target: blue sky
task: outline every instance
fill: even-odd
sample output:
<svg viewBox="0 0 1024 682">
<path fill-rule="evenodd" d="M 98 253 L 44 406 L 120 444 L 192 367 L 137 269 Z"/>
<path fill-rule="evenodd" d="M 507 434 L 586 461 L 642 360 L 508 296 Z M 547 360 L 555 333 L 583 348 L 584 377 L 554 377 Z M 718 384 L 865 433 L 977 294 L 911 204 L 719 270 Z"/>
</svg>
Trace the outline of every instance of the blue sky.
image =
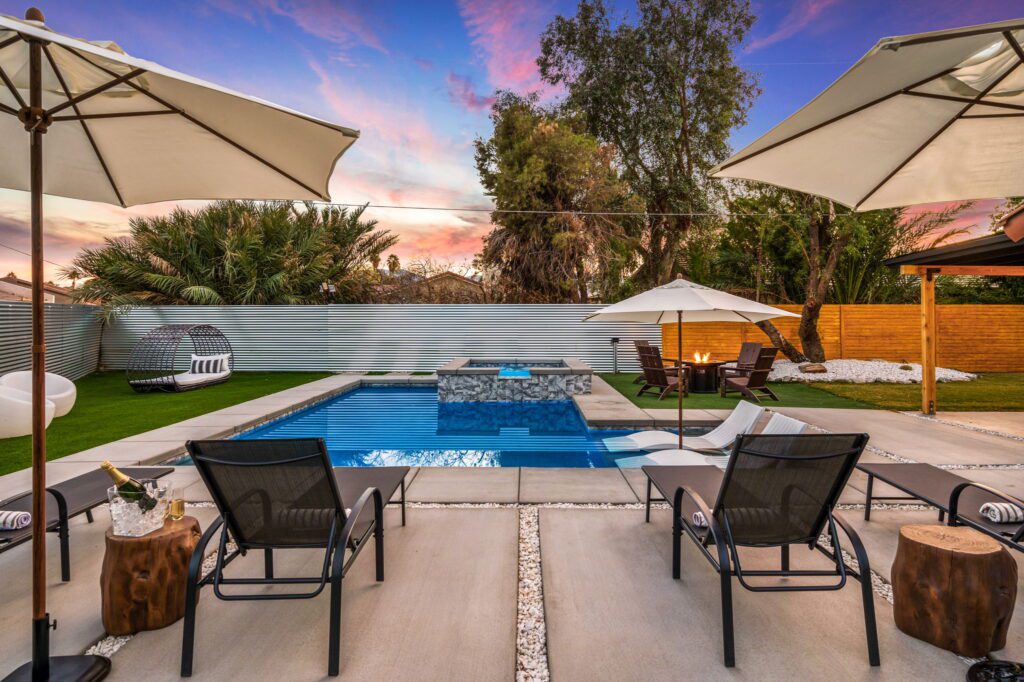
<svg viewBox="0 0 1024 682">
<path fill-rule="evenodd" d="M 351 2 L 344 0 L 195 0 L 191 1 L 49 0 L 42 8 L 52 29 L 90 39 L 112 39 L 133 55 L 361 130 L 361 138 L 339 163 L 331 183 L 332 196 L 338 202 L 417 206 L 488 207 L 473 168 L 472 139 L 489 133 L 488 104 L 495 88 L 528 90 L 540 87 L 535 65 L 538 35 L 555 15 L 572 13 L 575 1 L 509 0 L 450 0 Z M 732 143 L 739 149 L 824 89 L 882 37 L 1024 16 L 1024 5 L 1006 0 L 760 0 L 752 3 L 758 20 L 738 60 L 760 74 L 762 91 L 745 127 L 735 132 Z M 402 237 L 395 250 L 404 260 L 427 257 L 454 264 L 471 258 L 489 227 L 486 213 L 375 209 L 368 213 Z M 67 264 L 79 248 L 126 232 L 128 216 L 165 213 L 171 205 L 159 204 L 129 209 L 47 198 L 47 260 Z M 27 251 L 27 194 L 0 190 L 0 243 Z M 27 257 L 0 246 L 0 273 L 28 274 Z M 983 229 L 996 200 L 979 203 L 961 222 Z M 0 0 L 0 13 L 23 16 L 26 4 Z M 623 0 L 614 5 L 628 14 L 632 3 Z"/>
</svg>

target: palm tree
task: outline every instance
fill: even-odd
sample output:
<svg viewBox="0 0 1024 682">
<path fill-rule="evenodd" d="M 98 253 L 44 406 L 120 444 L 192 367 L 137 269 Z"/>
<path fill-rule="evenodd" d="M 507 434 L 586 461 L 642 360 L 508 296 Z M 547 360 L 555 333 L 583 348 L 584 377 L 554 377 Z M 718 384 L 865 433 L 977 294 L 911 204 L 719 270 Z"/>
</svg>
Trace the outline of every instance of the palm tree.
<svg viewBox="0 0 1024 682">
<path fill-rule="evenodd" d="M 288 202 L 252 202 L 222 201 L 192 212 L 177 208 L 169 216 L 131 219 L 129 237 L 107 240 L 102 248 L 82 250 L 62 276 L 85 281 L 73 294 L 76 299 L 101 301 L 108 314 L 140 305 L 153 304 L 245 305 L 314 303 L 322 301 L 324 284 L 335 285 L 334 301 L 357 302 L 368 300 L 372 283 L 369 263 L 397 242 L 397 236 L 377 228 L 377 222 L 361 220 L 365 207 L 352 211 L 331 206 L 295 205 Z"/>
<path fill-rule="evenodd" d="M 396 276 L 401 266 L 398 256 L 393 253 L 388 256 L 387 262 L 387 266 L 389 273 L 392 277 Z"/>
</svg>

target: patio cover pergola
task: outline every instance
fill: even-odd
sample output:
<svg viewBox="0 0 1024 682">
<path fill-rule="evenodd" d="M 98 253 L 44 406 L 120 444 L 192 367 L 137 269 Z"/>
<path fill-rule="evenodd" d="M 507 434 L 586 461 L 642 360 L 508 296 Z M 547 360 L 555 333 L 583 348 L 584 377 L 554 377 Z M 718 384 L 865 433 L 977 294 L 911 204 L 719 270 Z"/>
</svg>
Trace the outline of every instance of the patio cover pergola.
<svg viewBox="0 0 1024 682">
<path fill-rule="evenodd" d="M 1003 217 L 1000 223 L 1005 228 L 1004 232 L 899 256 L 885 261 L 886 265 L 899 267 L 902 275 L 919 275 L 921 287 L 921 315 L 922 413 L 932 415 L 936 410 L 936 380 L 937 334 L 935 291 L 935 279 L 942 275 L 1023 276 L 1024 272 L 1024 232 L 1015 222 L 1024 217 L 1024 210 L 1018 210 Z"/>
</svg>

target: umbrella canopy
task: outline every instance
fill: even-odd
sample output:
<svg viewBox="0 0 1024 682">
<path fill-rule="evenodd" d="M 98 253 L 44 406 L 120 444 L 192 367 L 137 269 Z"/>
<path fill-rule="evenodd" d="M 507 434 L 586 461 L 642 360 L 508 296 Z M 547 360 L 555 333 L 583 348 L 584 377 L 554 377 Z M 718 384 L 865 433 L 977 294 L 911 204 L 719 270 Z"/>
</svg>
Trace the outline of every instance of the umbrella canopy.
<svg viewBox="0 0 1024 682">
<path fill-rule="evenodd" d="M 826 197 L 859 211 L 935 202 L 1024 195 L 1024 18 L 974 27 L 882 39 L 842 77 L 807 105 L 713 170 L 713 176 L 755 180 Z"/>
<path fill-rule="evenodd" d="M 675 280 L 602 309 L 586 317 L 583 321 L 616 321 L 658 324 L 675 323 L 679 325 L 677 336 L 677 355 L 680 376 L 682 372 L 682 322 L 749 322 L 754 323 L 778 317 L 800 317 L 799 315 L 688 281 L 680 277 Z M 681 385 L 678 391 L 678 447 L 683 448 L 683 394 Z"/>
<path fill-rule="evenodd" d="M 758 322 L 778 317 L 799 317 L 799 315 L 753 301 L 679 278 L 673 281 L 604 308 L 588 316 L 586 320 L 638 322 L 657 324 L 676 323 L 681 314 L 683 322 Z"/>
<path fill-rule="evenodd" d="M 45 347 L 43 292 L 43 194 L 125 205 L 163 200 L 236 198 L 302 200 L 329 199 L 328 182 L 336 160 L 357 139 L 357 132 L 215 86 L 127 55 L 112 42 L 92 43 L 49 31 L 39 10 L 30 8 L 24 21 L 0 15 L 0 188 L 30 191 L 32 280 L 32 461 L 33 585 L 32 660 L 15 671 L 8 680 L 100 680 L 110 670 L 110 660 L 96 655 L 49 657 L 50 616 L 46 609 Z"/>
<path fill-rule="evenodd" d="M 163 200 L 231 198 L 329 200 L 328 181 L 337 158 L 359 137 L 357 132 L 172 71 L 157 64 L 126 55 L 114 42 L 89 42 L 53 32 L 39 22 L 0 16 L 0 127 L 4 163 L 0 165 L 0 188 L 29 190 L 29 139 L 18 113 L 28 104 L 30 83 L 30 39 L 42 39 L 41 98 L 47 142 L 43 155 L 43 191 L 48 194 L 126 206 Z"/>
</svg>

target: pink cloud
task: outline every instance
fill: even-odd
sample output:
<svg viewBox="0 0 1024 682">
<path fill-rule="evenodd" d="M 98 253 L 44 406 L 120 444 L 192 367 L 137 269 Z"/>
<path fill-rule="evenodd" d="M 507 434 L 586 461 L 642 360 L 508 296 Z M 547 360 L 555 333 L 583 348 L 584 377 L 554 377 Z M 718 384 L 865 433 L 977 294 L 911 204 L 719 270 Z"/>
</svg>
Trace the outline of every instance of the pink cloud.
<svg viewBox="0 0 1024 682">
<path fill-rule="evenodd" d="M 495 101 L 495 97 L 476 94 L 472 81 L 467 77 L 462 76 L 450 71 L 447 77 L 448 93 L 450 101 L 470 111 L 477 112 L 488 110 Z"/>
<path fill-rule="evenodd" d="M 545 87 L 541 80 L 536 63 L 539 52 L 539 36 L 550 18 L 550 11 L 539 0 L 459 0 L 459 10 L 474 46 L 485 63 L 489 81 L 494 87 L 521 91 L 544 91 Z"/>
<path fill-rule="evenodd" d="M 367 147 L 367 138 L 374 138 L 373 142 L 384 142 L 391 145 L 391 149 L 413 154 L 422 161 L 429 162 L 437 158 L 448 145 L 439 139 L 424 116 L 411 108 L 411 103 L 370 94 L 359 86 L 344 83 L 332 75 L 325 67 L 310 58 L 309 65 L 319 79 L 318 91 L 341 122 L 353 122 L 361 131 L 360 148 Z"/>
<path fill-rule="evenodd" d="M 787 39 L 799 33 L 817 21 L 828 8 L 838 3 L 840 0 L 797 0 L 773 32 L 763 37 L 757 38 L 751 41 L 745 49 L 748 53 Z"/>
<path fill-rule="evenodd" d="M 429 71 L 433 69 L 434 65 L 432 61 L 428 59 L 420 57 L 414 58 L 414 63 L 421 69 L 425 71 Z"/>
<path fill-rule="evenodd" d="M 226 12 L 242 17 L 251 22 L 265 18 L 268 14 L 288 18 L 304 31 L 346 49 L 358 45 L 363 45 L 388 54 L 380 38 L 367 19 L 360 11 L 360 3 L 334 0 L 208 0 L 216 7 Z"/>
</svg>

